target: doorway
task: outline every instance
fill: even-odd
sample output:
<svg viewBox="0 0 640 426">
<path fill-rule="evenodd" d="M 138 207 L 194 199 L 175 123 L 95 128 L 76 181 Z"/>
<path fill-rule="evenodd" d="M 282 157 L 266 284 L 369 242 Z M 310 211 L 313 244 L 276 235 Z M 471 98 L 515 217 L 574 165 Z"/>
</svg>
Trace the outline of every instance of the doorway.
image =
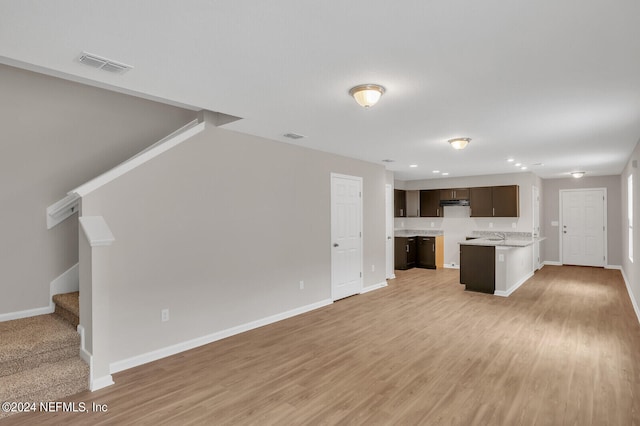
<svg viewBox="0 0 640 426">
<path fill-rule="evenodd" d="M 331 254 L 332 276 L 332 299 L 335 301 L 361 292 L 362 286 L 362 178 L 331 173 Z"/>
<path fill-rule="evenodd" d="M 604 267 L 607 263 L 606 254 L 606 189 L 602 188 L 592 189 L 560 190 L 560 225 L 561 263 L 571 265 Z"/>
</svg>

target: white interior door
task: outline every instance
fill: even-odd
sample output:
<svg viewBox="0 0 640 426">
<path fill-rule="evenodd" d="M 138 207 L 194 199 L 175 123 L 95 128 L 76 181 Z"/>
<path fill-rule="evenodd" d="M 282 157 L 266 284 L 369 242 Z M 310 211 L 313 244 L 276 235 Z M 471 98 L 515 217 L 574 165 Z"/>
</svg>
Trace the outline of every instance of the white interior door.
<svg viewBox="0 0 640 426">
<path fill-rule="evenodd" d="M 391 184 L 387 184 L 385 188 L 386 216 L 386 278 L 391 279 L 395 278 L 394 263 L 394 207 L 393 188 Z"/>
<path fill-rule="evenodd" d="M 331 195 L 332 279 L 332 299 L 336 300 L 360 293 L 362 288 L 362 178 L 335 174 L 331 174 Z"/>
<path fill-rule="evenodd" d="M 605 216 L 605 189 L 587 189 L 583 190 L 561 190 L 561 200 L 562 264 L 589 266 L 604 266 L 606 261 L 605 252 L 606 239 Z"/>
</svg>

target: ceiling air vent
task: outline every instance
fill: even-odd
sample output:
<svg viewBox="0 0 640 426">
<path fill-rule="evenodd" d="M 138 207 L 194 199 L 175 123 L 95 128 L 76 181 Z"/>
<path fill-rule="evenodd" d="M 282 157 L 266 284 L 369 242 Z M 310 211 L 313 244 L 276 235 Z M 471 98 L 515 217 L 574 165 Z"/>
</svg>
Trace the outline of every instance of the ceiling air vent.
<svg viewBox="0 0 640 426">
<path fill-rule="evenodd" d="M 106 71 L 113 73 L 123 73 L 133 68 L 132 66 L 121 63 L 96 55 L 85 52 L 84 51 L 78 59 L 78 61 L 86 65 Z"/>
<path fill-rule="evenodd" d="M 306 137 L 305 136 L 293 133 L 287 133 L 283 135 L 285 137 L 296 140 L 299 139 Z"/>
</svg>

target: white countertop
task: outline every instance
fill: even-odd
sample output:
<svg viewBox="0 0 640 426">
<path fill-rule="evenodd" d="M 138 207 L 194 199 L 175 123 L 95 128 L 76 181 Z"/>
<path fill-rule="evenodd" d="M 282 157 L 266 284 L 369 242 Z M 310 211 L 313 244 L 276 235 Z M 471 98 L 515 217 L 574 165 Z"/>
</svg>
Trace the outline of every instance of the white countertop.
<svg viewBox="0 0 640 426">
<path fill-rule="evenodd" d="M 445 235 L 443 231 L 438 229 L 430 230 L 423 230 L 401 229 L 394 230 L 394 235 L 397 237 L 408 237 L 425 236 L 429 237 L 430 236 L 440 236 Z"/>
<path fill-rule="evenodd" d="M 477 238 L 460 242 L 458 243 L 461 245 L 489 246 L 504 247 L 524 247 L 532 245 L 547 238 L 543 237 L 539 237 L 518 239 L 508 237 L 504 240 L 491 237 L 489 238 Z"/>
</svg>

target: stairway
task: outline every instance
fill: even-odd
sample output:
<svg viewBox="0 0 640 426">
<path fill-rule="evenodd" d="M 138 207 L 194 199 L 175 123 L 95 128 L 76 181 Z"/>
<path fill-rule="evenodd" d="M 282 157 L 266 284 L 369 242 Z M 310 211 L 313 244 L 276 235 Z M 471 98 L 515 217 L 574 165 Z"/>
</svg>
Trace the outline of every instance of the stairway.
<svg viewBox="0 0 640 426">
<path fill-rule="evenodd" d="M 80 337 L 76 330 L 78 319 L 78 298 L 77 293 L 53 296 L 61 303 L 60 312 L 56 304 L 56 313 L 9 321 L 0 323 L 0 402 L 41 402 L 57 401 L 87 389 L 89 381 L 89 366 L 79 357 L 80 345 Z M 0 419 L 11 414 L 0 411 Z"/>
</svg>

